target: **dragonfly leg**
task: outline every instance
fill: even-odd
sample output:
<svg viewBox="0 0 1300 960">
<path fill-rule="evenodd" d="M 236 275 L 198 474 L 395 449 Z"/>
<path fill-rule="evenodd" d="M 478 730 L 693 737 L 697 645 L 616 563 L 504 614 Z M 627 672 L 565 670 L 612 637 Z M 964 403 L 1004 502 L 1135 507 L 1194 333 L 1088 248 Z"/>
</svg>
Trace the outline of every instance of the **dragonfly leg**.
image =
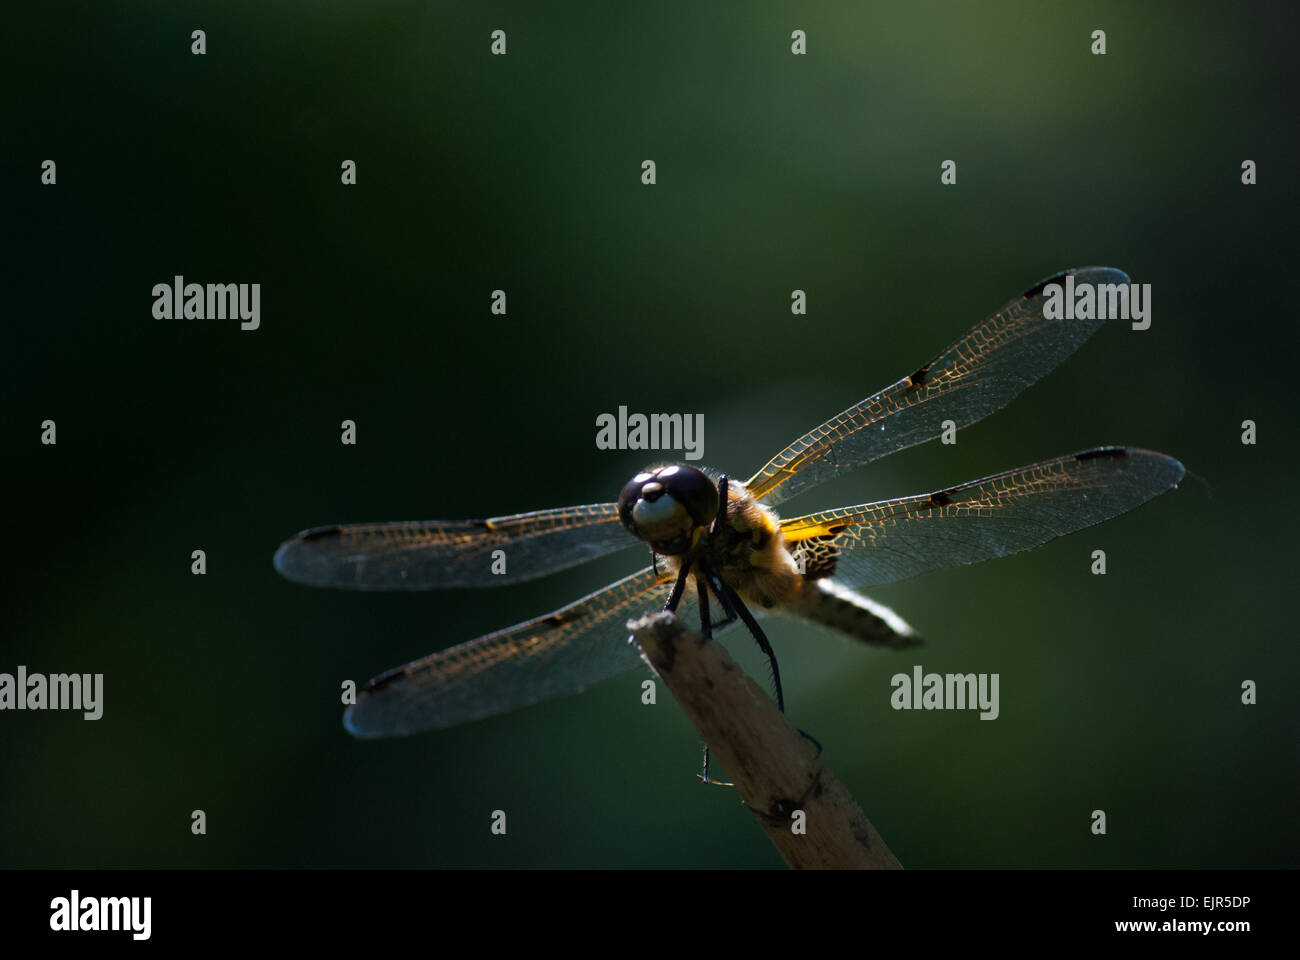
<svg viewBox="0 0 1300 960">
<path fill-rule="evenodd" d="M 818 756 L 820 756 L 824 749 L 820 741 L 807 732 L 800 729 L 796 728 L 797 732 L 803 737 L 812 743 L 816 747 Z"/>
<path fill-rule="evenodd" d="M 728 626 L 739 618 L 734 608 L 723 594 L 717 576 L 705 565 L 701 562 L 698 573 L 704 576 L 723 609 L 724 619 L 713 626 L 720 627 Z"/>
<path fill-rule="evenodd" d="M 724 592 L 723 587 L 714 574 L 706 568 L 701 568 L 703 573 L 726 610 L 728 617 L 721 625 L 729 624 L 737 618 L 737 610 L 744 610 L 746 624 L 755 632 L 755 638 L 763 651 L 767 654 L 772 665 L 774 682 L 777 690 L 777 698 L 780 709 L 784 712 L 778 669 L 774 654 L 769 644 L 765 644 L 766 638 L 734 591 Z M 707 782 L 722 785 L 731 785 L 712 780 L 708 777 L 708 762 L 709 752 L 706 744 L 704 751 L 704 774 L 701 778 Z M 814 744 L 819 756 L 823 749 L 822 744 L 814 737 L 801 729 L 796 728 L 800 735 Z M 727 592 L 731 593 L 739 607 L 733 608 L 727 598 Z"/>
<path fill-rule="evenodd" d="M 726 523 L 729 501 L 727 476 L 723 474 L 718 481 L 719 508 L 710 528 L 710 536 L 715 536 Z"/>
<path fill-rule="evenodd" d="M 690 562 L 683 562 L 676 580 L 664 608 L 665 612 L 676 613 L 682 597 L 691 566 Z"/>
<path fill-rule="evenodd" d="M 718 623 L 710 623 L 711 628 L 727 627 L 736 622 L 736 610 L 722 593 L 722 586 L 718 582 L 718 574 L 711 570 L 705 562 L 699 561 L 695 569 L 695 579 L 705 579 L 723 609 L 723 619 L 718 620 Z M 707 595 L 702 593 L 702 598 Z M 710 635 L 705 639 L 711 639 Z"/>
<path fill-rule="evenodd" d="M 702 639 L 706 642 L 712 640 L 712 627 L 707 586 L 701 570 L 697 574 L 697 585 L 700 619 L 700 627 Z"/>
<path fill-rule="evenodd" d="M 705 642 L 711 641 L 713 625 L 711 621 L 710 605 L 708 597 L 709 583 L 715 579 L 704 564 L 700 563 L 697 570 L 697 586 L 700 611 L 701 635 Z M 709 773 L 710 753 L 707 743 L 703 747 L 703 763 L 700 778 L 703 783 L 719 786 L 735 786 L 731 783 L 712 779 Z M 729 619 L 723 623 L 728 623 L 737 618 L 733 610 L 729 612 Z"/>
<path fill-rule="evenodd" d="M 709 773 L 710 755 L 709 748 L 706 742 L 703 748 L 703 767 L 702 772 L 699 776 L 701 781 L 706 784 L 717 786 L 734 787 L 734 782 L 717 780 L 712 778 Z"/>
<path fill-rule="evenodd" d="M 725 605 L 729 603 L 749 630 L 763 653 L 768 657 L 772 670 L 772 676 L 778 707 L 784 714 L 784 703 L 778 663 L 773 649 L 765 634 L 739 596 L 725 581 L 717 580 L 717 587 L 721 590 L 719 597 Z"/>
</svg>

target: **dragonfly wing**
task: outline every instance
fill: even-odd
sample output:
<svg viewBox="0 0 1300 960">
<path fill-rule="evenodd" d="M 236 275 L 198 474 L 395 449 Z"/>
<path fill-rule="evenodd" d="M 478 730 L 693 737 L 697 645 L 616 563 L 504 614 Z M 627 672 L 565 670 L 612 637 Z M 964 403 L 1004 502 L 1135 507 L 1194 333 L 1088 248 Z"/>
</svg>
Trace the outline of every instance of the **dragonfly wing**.
<svg viewBox="0 0 1300 960">
<path fill-rule="evenodd" d="M 836 475 L 938 436 L 946 419 L 964 428 L 1001 408 L 1068 357 L 1102 325 L 1102 319 L 1046 319 L 1043 289 L 1049 283 L 1063 283 L 1067 274 L 1074 275 L 1076 284 L 1128 284 L 1129 277 L 1117 269 L 1102 267 L 1077 268 L 1045 280 L 992 315 L 913 374 L 848 409 L 794 441 L 757 472 L 746 484 L 748 491 L 769 506 L 807 490 Z"/>
<path fill-rule="evenodd" d="M 1026 550 L 1128 511 L 1177 485 L 1185 471 L 1174 457 L 1135 448 L 1098 448 L 1016 469 L 934 493 L 862 505 L 783 521 L 781 525 L 792 553 L 803 552 L 805 567 L 811 576 L 831 576 L 854 589 L 889 583 L 933 570 L 978 562 Z"/>
<path fill-rule="evenodd" d="M 379 523 L 328 526 L 304 531 L 280 546 L 274 558 L 275 568 L 288 579 L 311 585 L 368 590 L 411 590 L 502 585 L 533 579 L 636 544 L 618 519 L 617 504 L 609 503 L 548 510 L 482 520 Z"/>
<path fill-rule="evenodd" d="M 380 737 L 415 733 L 494 715 L 566 693 L 636 667 L 640 661 L 636 648 L 628 643 L 627 620 L 663 607 L 671 583 L 669 574 L 646 568 L 555 612 L 433 654 L 375 678 L 346 712 L 345 726 L 359 737 Z M 687 619 L 697 607 L 682 600 L 681 615 Z"/>
</svg>

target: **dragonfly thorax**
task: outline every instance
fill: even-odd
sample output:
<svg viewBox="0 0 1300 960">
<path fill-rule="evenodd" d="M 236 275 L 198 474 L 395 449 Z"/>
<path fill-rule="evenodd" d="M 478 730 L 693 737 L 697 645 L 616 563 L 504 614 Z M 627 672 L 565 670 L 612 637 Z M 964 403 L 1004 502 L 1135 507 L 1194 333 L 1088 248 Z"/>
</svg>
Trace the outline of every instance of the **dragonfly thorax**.
<svg viewBox="0 0 1300 960">
<path fill-rule="evenodd" d="M 638 474 L 625 485 L 619 496 L 618 507 L 620 520 L 632 534 L 650 545 L 657 553 L 667 556 L 679 556 L 688 553 L 694 547 L 717 514 L 719 502 L 718 493 L 713 481 L 702 471 L 688 465 L 674 464 L 649 469 Z"/>
</svg>

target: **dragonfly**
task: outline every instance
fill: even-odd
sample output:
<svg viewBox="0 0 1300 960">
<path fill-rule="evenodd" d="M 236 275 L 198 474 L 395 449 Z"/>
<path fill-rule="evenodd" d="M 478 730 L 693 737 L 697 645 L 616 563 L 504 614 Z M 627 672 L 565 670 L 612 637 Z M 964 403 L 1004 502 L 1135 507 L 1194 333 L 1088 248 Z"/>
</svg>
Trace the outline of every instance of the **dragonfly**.
<svg viewBox="0 0 1300 960">
<path fill-rule="evenodd" d="M 642 665 L 626 622 L 656 607 L 676 612 L 708 638 L 743 623 L 771 661 L 776 701 L 785 708 L 775 654 L 758 618 L 773 612 L 813 622 L 872 646 L 903 650 L 920 642 L 915 630 L 894 612 L 859 591 L 932 571 L 1015 554 L 1124 513 L 1177 486 L 1185 471 L 1178 459 L 1141 448 L 1104 445 L 926 493 L 781 519 L 778 504 L 858 467 L 978 421 L 998 410 L 1062 362 L 1102 325 L 1101 318 L 1060 319 L 1046 308 L 1049 284 L 1129 284 L 1122 270 L 1086 266 L 1047 278 L 991 315 L 915 371 L 817 426 L 779 451 L 746 481 L 680 463 L 652 466 L 634 475 L 614 501 L 474 520 L 342 524 L 307 529 L 280 545 L 273 564 L 287 579 L 308 585 L 363 590 L 408 590 L 491 587 L 532 580 L 638 544 L 651 548 L 651 564 L 555 611 L 439 651 L 375 676 L 345 711 L 345 728 L 362 738 L 412 734 L 489 717 L 572 692 Z M 714 601 L 724 616 L 713 621 Z"/>
</svg>

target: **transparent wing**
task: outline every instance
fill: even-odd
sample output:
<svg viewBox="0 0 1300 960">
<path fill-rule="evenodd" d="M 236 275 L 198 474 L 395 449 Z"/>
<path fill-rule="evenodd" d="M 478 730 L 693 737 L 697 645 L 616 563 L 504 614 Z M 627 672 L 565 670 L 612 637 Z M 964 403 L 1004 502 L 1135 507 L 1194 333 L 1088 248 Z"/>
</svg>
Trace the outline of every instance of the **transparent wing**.
<svg viewBox="0 0 1300 960">
<path fill-rule="evenodd" d="M 627 620 L 663 607 L 671 584 L 669 573 L 646 568 L 555 612 L 436 653 L 376 677 L 344 715 L 347 729 L 361 738 L 409 734 L 490 716 L 570 692 L 636 667 L 641 662 L 635 648 L 628 644 Z M 698 607 L 691 596 L 684 596 L 678 613 L 692 630 L 698 626 Z"/>
<path fill-rule="evenodd" d="M 836 475 L 938 436 L 946 419 L 963 428 L 1001 408 L 1075 351 L 1104 321 L 1092 319 L 1045 319 L 1043 288 L 1050 283 L 1064 283 L 1065 274 L 1074 274 L 1076 284 L 1128 284 L 1128 275 L 1111 267 L 1080 268 L 1046 279 L 979 324 L 916 372 L 848 409 L 793 442 L 774 457 L 747 482 L 748 491 L 769 506 L 807 490 Z"/>
<path fill-rule="evenodd" d="M 327 526 L 304 531 L 280 546 L 274 558 L 275 568 L 288 579 L 311 585 L 368 590 L 414 590 L 436 588 L 493 586 L 530 580 L 638 543 L 618 521 L 617 504 L 610 503 L 546 510 L 484 520 L 377 523 Z M 498 559 L 492 555 L 497 549 L 505 553 Z"/>
<path fill-rule="evenodd" d="M 874 503 L 790 519 L 781 524 L 792 552 L 803 551 L 808 574 L 832 577 L 855 589 L 901 580 L 928 571 L 981 561 L 1025 550 L 1128 511 L 1175 486 L 1185 473 L 1180 461 L 1159 453 L 1133 448 L 1100 448 L 1031 465 L 933 493 Z"/>
</svg>

